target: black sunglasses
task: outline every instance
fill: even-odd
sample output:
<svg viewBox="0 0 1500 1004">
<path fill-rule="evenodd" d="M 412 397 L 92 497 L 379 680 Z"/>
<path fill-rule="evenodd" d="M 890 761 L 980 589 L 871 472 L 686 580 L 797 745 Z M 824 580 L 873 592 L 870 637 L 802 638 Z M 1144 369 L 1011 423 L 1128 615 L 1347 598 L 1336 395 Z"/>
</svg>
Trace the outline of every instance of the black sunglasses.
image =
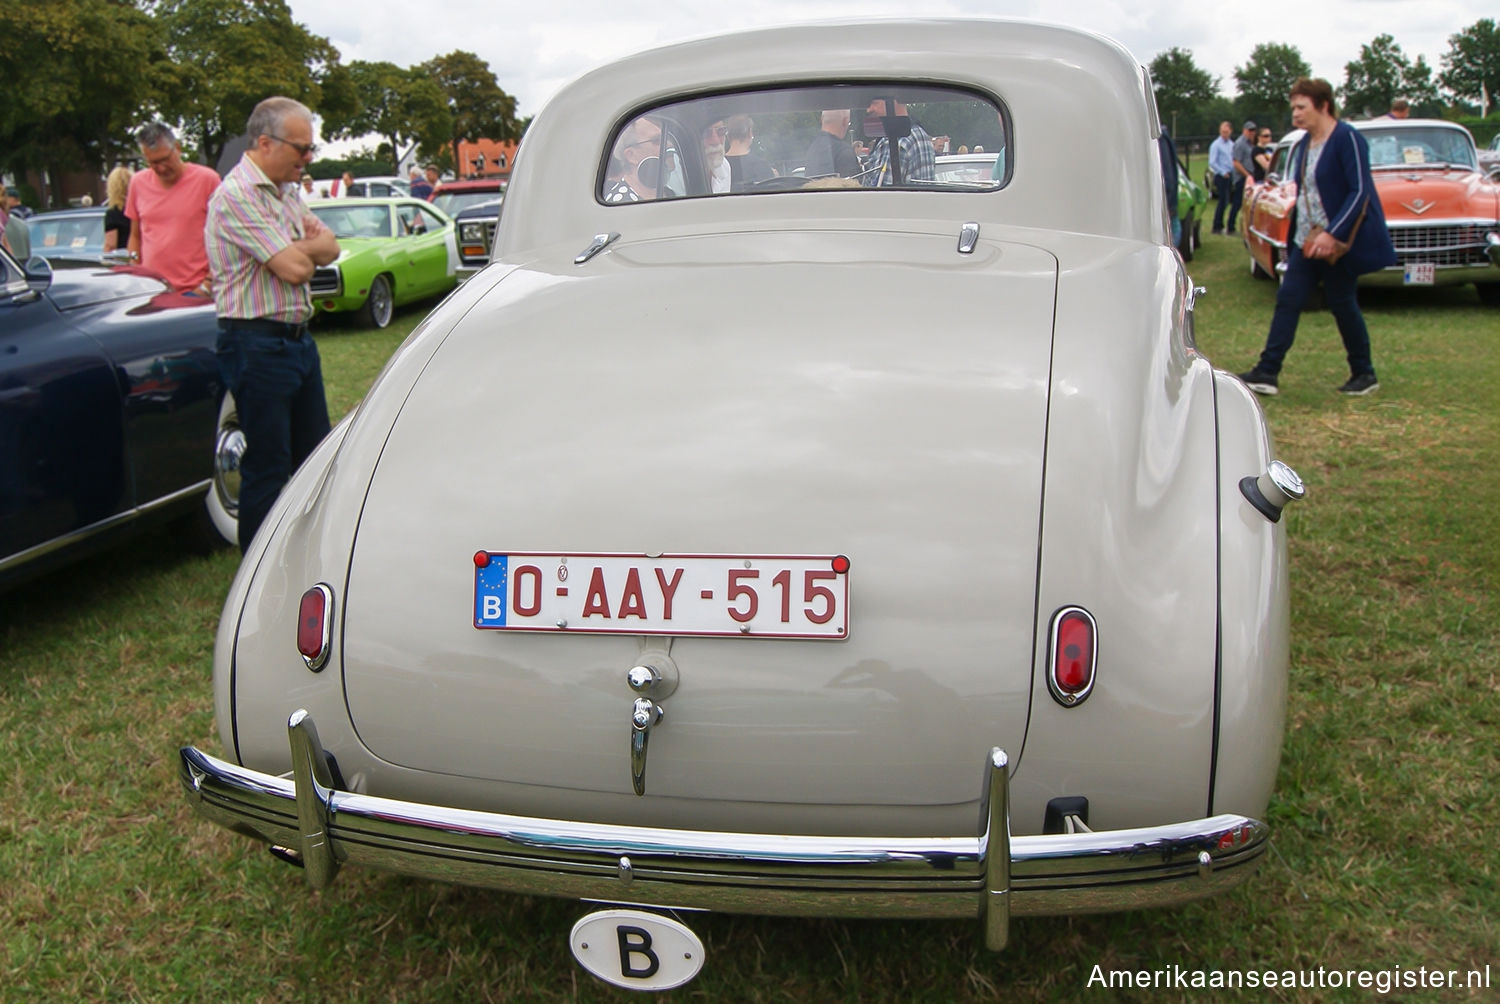
<svg viewBox="0 0 1500 1004">
<path fill-rule="evenodd" d="M 305 144 L 293 142 L 282 137 L 272 134 L 265 134 L 274 140 L 284 143 L 298 152 L 300 156 L 305 157 L 318 153 L 319 148 L 318 144 L 314 143 Z"/>
</svg>

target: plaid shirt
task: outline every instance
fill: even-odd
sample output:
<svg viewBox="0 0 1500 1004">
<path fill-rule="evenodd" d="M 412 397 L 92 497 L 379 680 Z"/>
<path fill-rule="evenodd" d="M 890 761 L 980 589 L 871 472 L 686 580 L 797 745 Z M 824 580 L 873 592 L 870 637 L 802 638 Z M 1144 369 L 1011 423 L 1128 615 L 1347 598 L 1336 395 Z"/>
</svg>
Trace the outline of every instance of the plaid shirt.
<svg viewBox="0 0 1500 1004">
<path fill-rule="evenodd" d="M 267 261 L 307 234 L 308 220 L 315 220 L 291 185 L 280 186 L 269 180 L 246 154 L 227 175 L 209 202 L 205 238 L 218 317 L 224 318 L 263 319 L 299 324 L 311 318 L 313 309 L 308 285 L 287 283 L 266 266 Z"/>
<path fill-rule="evenodd" d="M 900 166 L 903 180 L 935 181 L 935 155 L 931 137 L 920 126 L 912 122 L 910 136 L 900 138 Z M 893 184 L 893 177 L 889 169 L 889 140 L 882 138 L 875 143 L 865 167 L 867 172 L 861 180 L 865 187 L 889 186 Z"/>
</svg>

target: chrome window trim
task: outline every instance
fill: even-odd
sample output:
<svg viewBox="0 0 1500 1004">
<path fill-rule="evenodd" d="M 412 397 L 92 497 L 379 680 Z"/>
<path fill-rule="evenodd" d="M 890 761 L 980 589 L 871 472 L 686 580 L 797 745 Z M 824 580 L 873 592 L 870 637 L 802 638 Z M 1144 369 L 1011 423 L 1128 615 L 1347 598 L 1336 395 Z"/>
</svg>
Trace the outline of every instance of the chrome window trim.
<svg viewBox="0 0 1500 1004">
<path fill-rule="evenodd" d="M 94 536 L 117 528 L 164 507 L 173 505 L 195 494 L 203 494 L 212 489 L 212 478 L 204 480 L 146 504 L 122 512 L 0 559 L 0 574 L 48 554 L 82 542 Z"/>
</svg>

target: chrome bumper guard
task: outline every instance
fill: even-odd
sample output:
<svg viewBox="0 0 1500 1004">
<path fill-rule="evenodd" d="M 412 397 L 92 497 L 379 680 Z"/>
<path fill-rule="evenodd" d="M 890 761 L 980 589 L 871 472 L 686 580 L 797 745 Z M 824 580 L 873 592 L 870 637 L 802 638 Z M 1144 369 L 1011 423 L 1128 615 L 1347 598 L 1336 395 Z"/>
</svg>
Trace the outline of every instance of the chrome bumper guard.
<svg viewBox="0 0 1500 1004">
<path fill-rule="evenodd" d="M 187 747 L 181 749 L 180 778 L 193 808 L 208 820 L 270 843 L 281 855 L 300 860 L 313 887 L 326 887 L 346 862 L 439 881 L 612 903 L 741 913 L 863 917 L 980 917 L 989 949 L 1006 946 L 1010 916 L 1083 913 L 1171 905 L 1222 892 L 1247 878 L 1268 847 L 1269 831 L 1264 822 L 1233 814 L 1146 828 L 1013 837 L 1009 829 L 1007 755 L 995 747 L 986 764 L 979 835 L 908 838 L 801 836 L 683 830 L 554 820 L 420 804 L 336 790 L 313 721 L 306 711 L 297 711 L 288 722 L 293 768 L 291 779 L 248 770 Z"/>
</svg>

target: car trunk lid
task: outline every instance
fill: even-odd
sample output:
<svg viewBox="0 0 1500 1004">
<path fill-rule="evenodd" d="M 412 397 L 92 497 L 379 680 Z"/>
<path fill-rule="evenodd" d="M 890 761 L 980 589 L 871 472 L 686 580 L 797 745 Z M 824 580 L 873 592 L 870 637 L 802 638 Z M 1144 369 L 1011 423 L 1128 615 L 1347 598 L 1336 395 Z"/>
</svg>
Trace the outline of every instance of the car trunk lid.
<svg viewBox="0 0 1500 1004">
<path fill-rule="evenodd" d="M 632 790 L 630 669 L 644 661 L 669 662 L 677 678 L 645 750 L 648 795 L 819 804 L 951 804 L 976 798 L 985 751 L 998 744 L 1021 758 L 1033 666 L 1038 537 L 1056 262 L 1032 246 L 982 241 L 971 255 L 957 254 L 953 235 L 806 231 L 620 243 L 587 265 L 516 270 L 451 333 L 406 401 L 373 476 L 349 570 L 342 659 L 348 705 L 361 739 L 377 756 L 411 768 L 524 784 L 613 792 Z M 591 577 L 597 553 L 635 555 L 651 605 L 659 599 L 650 569 L 674 555 L 719 555 L 727 572 L 759 561 L 762 604 L 776 606 L 765 556 L 848 556 L 848 637 L 842 640 L 678 636 L 476 629 L 476 553 L 568 555 L 575 587 Z M 604 609 L 629 622 L 614 579 Z M 550 558 L 542 570 L 549 591 L 561 582 Z M 791 601 L 806 600 L 799 565 Z"/>
</svg>

